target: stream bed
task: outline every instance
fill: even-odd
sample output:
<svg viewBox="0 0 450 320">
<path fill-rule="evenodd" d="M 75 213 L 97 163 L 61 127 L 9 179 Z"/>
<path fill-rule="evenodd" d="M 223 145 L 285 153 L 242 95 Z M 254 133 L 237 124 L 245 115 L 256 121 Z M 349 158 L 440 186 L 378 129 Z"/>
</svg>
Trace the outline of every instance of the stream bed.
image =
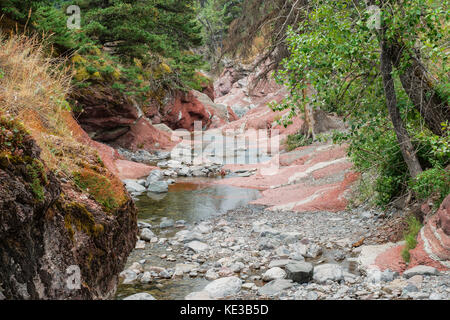
<svg viewBox="0 0 450 320">
<path fill-rule="evenodd" d="M 255 189 L 249 189 L 213 184 L 213 178 L 179 178 L 177 183 L 169 187 L 169 192 L 164 194 L 142 194 L 136 203 L 138 210 L 138 221 L 152 224 L 152 230 L 158 238 L 170 238 L 177 232 L 184 229 L 175 227 L 160 229 L 159 224 L 163 218 L 168 218 L 174 221 L 184 221 L 186 227 L 246 205 L 259 197 L 260 192 Z M 122 299 L 132 294 L 144 292 L 149 293 L 159 300 L 183 299 L 189 292 L 199 291 L 209 282 L 203 278 L 163 279 L 155 280 L 147 284 L 120 284 L 116 294 L 116 299 Z M 147 243 L 145 249 L 135 249 L 130 255 L 126 265 L 128 269 L 133 262 L 144 262 L 144 265 L 160 267 L 166 269 L 174 268 L 175 263 L 183 263 L 170 261 L 160 257 L 171 253 L 167 251 L 167 245 L 159 243 Z"/>
</svg>

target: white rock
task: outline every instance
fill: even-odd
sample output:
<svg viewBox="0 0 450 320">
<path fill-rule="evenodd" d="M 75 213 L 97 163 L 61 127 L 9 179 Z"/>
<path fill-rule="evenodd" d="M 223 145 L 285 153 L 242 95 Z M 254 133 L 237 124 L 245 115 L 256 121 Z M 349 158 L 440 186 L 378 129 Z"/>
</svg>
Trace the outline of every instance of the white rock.
<svg viewBox="0 0 450 320">
<path fill-rule="evenodd" d="M 205 291 L 202 291 L 198 292 L 193 292 L 189 294 L 185 297 L 185 300 L 213 300 L 213 299 L 209 293 L 210 292 Z"/>
<path fill-rule="evenodd" d="M 263 274 L 262 279 L 265 281 L 271 281 L 277 279 L 284 279 L 286 276 L 286 272 L 282 269 L 279 267 L 275 267 L 268 270 Z"/>
<path fill-rule="evenodd" d="M 145 241 L 151 241 L 152 238 L 156 236 L 155 235 L 150 229 L 146 228 L 143 228 L 140 234 L 140 239 L 144 240 Z"/>
<path fill-rule="evenodd" d="M 231 276 L 233 277 L 227 277 L 215 280 L 209 284 L 203 289 L 211 295 L 211 297 L 219 299 L 220 298 L 225 298 L 225 297 L 237 294 L 241 289 L 242 284 L 242 280 L 237 277 Z"/>
<path fill-rule="evenodd" d="M 136 243 L 135 249 L 145 249 L 146 243 L 145 245 L 145 241 L 141 240 L 138 240 Z"/>
<path fill-rule="evenodd" d="M 243 268 L 244 270 L 245 265 L 241 262 L 237 262 L 230 265 L 230 267 L 231 271 L 237 273 L 241 271 Z"/>
<path fill-rule="evenodd" d="M 403 273 L 403 276 L 406 278 L 410 278 L 416 275 L 439 275 L 439 271 L 436 268 L 428 266 L 420 265 L 419 265 L 407 270 Z"/>
<path fill-rule="evenodd" d="M 208 280 L 215 280 L 219 278 L 219 275 L 212 269 L 210 269 L 206 272 L 205 277 Z"/>
<path fill-rule="evenodd" d="M 270 268 L 279 267 L 285 267 L 287 264 L 295 262 L 294 260 L 286 259 L 282 259 L 280 260 L 275 260 L 271 261 L 268 267 Z"/>
<path fill-rule="evenodd" d="M 163 179 L 164 175 L 163 171 L 162 171 L 158 169 L 151 171 L 149 175 L 146 180 L 145 186 L 148 187 L 150 185 Z"/>
<path fill-rule="evenodd" d="M 206 234 L 211 232 L 212 231 L 212 227 L 208 224 L 203 222 L 196 226 L 193 230 L 194 232 L 198 232 L 202 234 Z"/>
<path fill-rule="evenodd" d="M 151 282 L 152 281 L 152 277 L 150 272 L 146 271 L 148 272 L 144 272 L 140 280 L 141 283 L 143 284 L 147 284 Z"/>
<path fill-rule="evenodd" d="M 128 192 L 134 192 L 141 193 L 146 191 L 146 188 L 138 183 L 134 180 L 126 179 L 127 180 L 122 180 Z"/>
<path fill-rule="evenodd" d="M 147 190 L 150 192 L 155 193 L 164 193 L 168 192 L 168 183 L 165 181 L 155 181 L 157 182 L 153 182 L 148 186 Z"/>
<path fill-rule="evenodd" d="M 344 279 L 344 270 L 339 265 L 335 264 L 323 264 L 321 265 L 315 266 L 314 270 L 313 279 L 317 282 L 322 284 L 329 280 L 335 281 L 339 281 Z"/>
<path fill-rule="evenodd" d="M 360 269 L 364 271 L 368 270 L 371 266 L 375 265 L 375 261 L 378 255 L 386 251 L 387 250 L 400 245 L 404 245 L 405 241 L 397 243 L 388 243 L 380 245 L 369 245 L 360 247 L 361 251 L 358 257 L 358 264 Z"/>
<path fill-rule="evenodd" d="M 132 270 L 126 269 L 128 270 L 125 270 L 119 274 L 119 277 L 123 279 L 123 284 L 134 284 L 137 280 L 138 277 L 136 272 Z"/>
<path fill-rule="evenodd" d="M 186 244 L 185 246 L 190 249 L 197 253 L 206 251 L 207 250 L 210 248 L 208 245 L 202 242 L 194 240 Z"/>
<path fill-rule="evenodd" d="M 257 290 L 257 287 L 255 283 L 249 282 L 250 283 L 245 283 L 242 285 L 242 289 L 251 290 Z"/>
<path fill-rule="evenodd" d="M 134 262 L 128 269 L 133 271 L 137 273 L 138 274 L 142 272 L 143 272 L 143 268 L 141 264 L 138 262 Z"/>
<path fill-rule="evenodd" d="M 198 265 L 194 264 L 176 264 L 175 268 L 175 272 L 188 273 L 197 268 L 198 268 Z"/>
<path fill-rule="evenodd" d="M 316 244 L 312 243 L 307 246 L 307 251 L 305 255 L 303 255 L 307 258 L 316 258 L 322 253 L 322 249 Z"/>
<path fill-rule="evenodd" d="M 173 227 L 175 223 L 174 220 L 166 217 L 164 217 L 161 221 L 159 227 L 162 228 L 168 228 Z"/>
</svg>

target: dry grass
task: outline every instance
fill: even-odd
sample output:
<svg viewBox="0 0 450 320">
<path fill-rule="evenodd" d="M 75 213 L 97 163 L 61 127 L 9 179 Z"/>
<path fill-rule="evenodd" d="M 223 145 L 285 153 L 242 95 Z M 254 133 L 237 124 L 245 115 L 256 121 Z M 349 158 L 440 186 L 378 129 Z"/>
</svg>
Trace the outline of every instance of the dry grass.
<svg viewBox="0 0 450 320">
<path fill-rule="evenodd" d="M 0 97 L 2 101 L 0 110 L 13 116 L 23 119 L 31 112 L 37 115 L 38 119 L 47 131 L 57 134 L 64 134 L 64 127 L 59 119 L 60 111 L 68 107 L 65 97 L 70 89 L 71 77 L 63 61 L 47 58 L 44 52 L 44 48 L 36 37 L 16 36 L 9 38 L 0 35 L 0 66 L 3 76 L 0 82 Z"/>
<path fill-rule="evenodd" d="M 20 120 L 33 136 L 42 150 L 41 156 L 49 168 L 58 174 L 71 179 L 74 173 L 86 165 L 95 166 L 100 165 L 97 151 L 77 140 L 79 133 L 71 131 L 71 125 L 68 121 L 70 107 L 65 98 L 70 89 L 71 74 L 66 66 L 65 61 L 49 58 L 42 43 L 38 38 L 21 35 L 7 37 L 0 35 L 0 113 L 8 117 Z"/>
<path fill-rule="evenodd" d="M 49 168 L 68 177 L 72 176 L 71 172 L 77 168 L 76 158 L 81 155 L 90 155 L 96 158 L 96 152 L 82 145 L 74 138 L 65 121 L 64 115 L 70 108 L 65 98 L 70 89 L 71 76 L 68 69 L 65 65 L 65 61 L 49 58 L 41 41 L 36 37 L 29 37 L 22 35 L 7 37 L 0 35 L 0 112 L 8 117 L 20 120 L 30 132 L 42 149 L 42 156 Z"/>
<path fill-rule="evenodd" d="M 101 187 L 94 184 L 98 188 L 106 190 L 96 190 L 95 198 L 99 197 L 101 203 L 108 201 L 107 207 L 115 207 L 117 199 L 117 205 L 121 205 L 126 199 L 121 181 L 109 172 L 104 166 L 96 150 L 90 147 L 85 134 L 72 118 L 69 105 L 65 99 L 70 89 L 71 75 L 65 61 L 49 58 L 41 41 L 35 37 L 28 37 L 21 35 L 7 37 L 0 35 L 0 115 L 20 121 L 27 128 L 42 150 L 41 157 L 49 169 L 59 176 L 71 180 L 77 185 L 77 174 L 88 168 L 97 172 L 97 177 L 103 182 Z M 93 193 L 86 187 L 87 192 Z M 111 199 L 107 198 L 104 194 L 108 195 Z M 113 191 L 115 198 L 111 195 Z"/>
</svg>

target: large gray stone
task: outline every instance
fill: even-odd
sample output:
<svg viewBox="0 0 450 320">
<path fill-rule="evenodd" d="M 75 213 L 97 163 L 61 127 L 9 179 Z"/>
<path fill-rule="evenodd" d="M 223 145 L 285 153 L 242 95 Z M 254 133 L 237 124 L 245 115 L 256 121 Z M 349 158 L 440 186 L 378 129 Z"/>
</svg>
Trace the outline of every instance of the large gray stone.
<svg viewBox="0 0 450 320">
<path fill-rule="evenodd" d="M 208 245 L 202 242 L 194 240 L 186 244 L 185 246 L 190 249 L 197 253 L 206 251 L 207 250 L 210 248 Z"/>
<path fill-rule="evenodd" d="M 159 228 L 168 228 L 173 227 L 175 223 L 173 219 L 171 219 L 164 217 L 161 221 L 159 226 L 161 227 Z"/>
<path fill-rule="evenodd" d="M 212 298 L 216 298 L 218 299 L 237 294 L 241 290 L 242 284 L 242 280 L 237 277 L 231 276 L 233 277 L 228 277 L 222 278 L 215 280 L 209 284 L 204 288 L 204 291 L 208 292 Z"/>
<path fill-rule="evenodd" d="M 292 280 L 282 279 L 276 279 L 259 288 L 257 292 L 261 295 L 271 296 L 279 293 L 283 290 L 287 289 L 293 286 L 293 284 Z"/>
<path fill-rule="evenodd" d="M 344 279 L 344 270 L 339 265 L 335 264 L 324 264 L 314 267 L 313 278 L 315 281 L 322 284 L 329 280 L 334 281 L 339 281 Z"/>
<path fill-rule="evenodd" d="M 146 180 L 145 186 L 148 187 L 152 184 L 159 181 L 163 179 L 164 175 L 163 171 L 157 169 L 152 171 L 151 171 L 149 175 Z"/>
<path fill-rule="evenodd" d="M 146 188 L 138 183 L 134 180 L 133 180 L 126 179 L 121 181 L 125 184 L 125 188 L 126 188 L 128 192 L 139 193 L 145 192 L 146 190 Z"/>
<path fill-rule="evenodd" d="M 175 272 L 188 273 L 197 268 L 198 268 L 198 265 L 194 264 L 176 264 L 175 268 Z"/>
<path fill-rule="evenodd" d="M 297 261 L 295 261 L 290 259 L 281 259 L 279 260 L 274 260 L 270 262 L 268 267 L 271 268 L 278 267 L 282 268 L 289 264 L 289 263 L 293 263 Z"/>
<path fill-rule="evenodd" d="M 439 275 L 439 271 L 436 268 L 428 266 L 420 265 L 407 270 L 403 273 L 403 276 L 406 278 L 410 278 L 416 275 Z"/>
<path fill-rule="evenodd" d="M 164 193 L 168 192 L 168 183 L 165 181 L 157 181 L 155 182 L 154 182 L 149 185 L 148 186 L 147 190 L 150 192 L 157 193 Z"/>
<path fill-rule="evenodd" d="M 176 237 L 178 240 L 178 241 L 186 243 L 186 242 L 190 242 L 195 240 L 199 241 L 203 241 L 204 237 L 199 233 L 190 231 L 191 230 L 183 230 L 176 233 Z"/>
<path fill-rule="evenodd" d="M 140 234 L 140 239 L 147 241 L 151 241 L 152 238 L 156 236 L 155 235 L 150 229 L 146 228 L 143 228 Z"/>
<path fill-rule="evenodd" d="M 134 284 L 137 280 L 138 276 L 136 272 L 128 269 L 123 271 L 122 271 L 119 276 L 119 277 L 124 279 L 123 282 L 123 284 Z"/>
<path fill-rule="evenodd" d="M 305 283 L 311 281 L 313 276 L 313 272 L 314 268 L 312 264 L 307 262 L 295 262 L 287 265 L 286 266 L 285 271 L 286 269 L 287 278 L 299 283 Z"/>
</svg>

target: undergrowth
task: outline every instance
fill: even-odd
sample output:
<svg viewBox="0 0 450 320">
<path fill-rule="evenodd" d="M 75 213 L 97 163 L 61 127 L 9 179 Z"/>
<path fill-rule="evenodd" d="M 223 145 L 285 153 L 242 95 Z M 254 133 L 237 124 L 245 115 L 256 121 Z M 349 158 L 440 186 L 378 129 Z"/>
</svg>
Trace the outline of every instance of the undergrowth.
<svg viewBox="0 0 450 320">
<path fill-rule="evenodd" d="M 410 260 L 410 250 L 414 249 L 417 245 L 417 237 L 422 227 L 422 225 L 414 216 L 410 216 L 407 221 L 408 225 L 408 228 L 404 235 L 404 239 L 406 243 L 406 244 L 402 251 L 402 257 L 405 262 L 409 262 Z"/>
</svg>

